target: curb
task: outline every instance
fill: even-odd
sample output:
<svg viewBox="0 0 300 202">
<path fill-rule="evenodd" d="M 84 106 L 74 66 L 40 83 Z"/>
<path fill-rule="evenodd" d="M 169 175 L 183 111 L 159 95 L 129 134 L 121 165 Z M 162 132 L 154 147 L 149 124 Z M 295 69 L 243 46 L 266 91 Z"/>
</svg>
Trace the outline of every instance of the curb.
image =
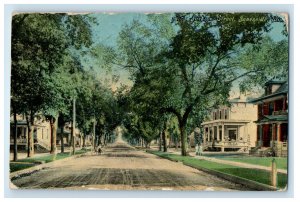
<svg viewBox="0 0 300 202">
<path fill-rule="evenodd" d="M 48 163 L 44 163 L 28 168 L 17 171 L 10 173 L 10 181 L 11 181 L 20 177 L 28 176 L 38 171 L 46 168 L 50 166 L 58 161 L 61 162 L 76 158 L 80 157 L 86 154 L 87 153 L 82 153 L 84 154 L 80 154 L 64 158 L 65 159 L 57 160 Z"/>
<path fill-rule="evenodd" d="M 196 167 L 187 163 L 169 158 L 167 157 L 162 157 L 153 153 L 150 152 L 152 151 L 148 151 L 146 152 L 157 156 L 163 159 L 166 159 L 175 162 L 180 162 L 185 165 L 193 168 L 207 173 L 221 178 L 235 183 L 240 184 L 247 187 L 257 191 L 276 191 L 281 190 L 275 187 L 257 182 L 252 180 L 247 179 L 236 176 L 221 172 L 212 170 L 209 169 Z"/>
<path fill-rule="evenodd" d="M 247 179 L 221 172 L 208 169 L 204 168 L 199 168 L 189 164 L 183 162 L 184 165 L 189 166 L 195 169 L 211 174 L 229 181 L 246 186 L 247 187 L 257 191 L 278 191 L 279 189 L 275 187 Z"/>
</svg>

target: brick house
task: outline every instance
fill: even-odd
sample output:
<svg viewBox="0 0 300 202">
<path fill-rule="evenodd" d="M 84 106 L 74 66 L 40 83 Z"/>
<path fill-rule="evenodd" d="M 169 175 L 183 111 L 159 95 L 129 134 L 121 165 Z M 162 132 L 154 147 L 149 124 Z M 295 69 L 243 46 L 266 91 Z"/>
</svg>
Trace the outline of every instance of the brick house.
<svg viewBox="0 0 300 202">
<path fill-rule="evenodd" d="M 251 103 L 256 104 L 258 107 L 257 116 L 258 114 L 257 125 L 257 140 L 256 145 L 261 151 L 266 150 L 273 153 L 273 155 L 278 156 L 287 156 L 288 127 L 288 82 L 282 81 L 270 81 L 265 84 L 265 93 L 261 97 L 251 100 Z"/>
</svg>

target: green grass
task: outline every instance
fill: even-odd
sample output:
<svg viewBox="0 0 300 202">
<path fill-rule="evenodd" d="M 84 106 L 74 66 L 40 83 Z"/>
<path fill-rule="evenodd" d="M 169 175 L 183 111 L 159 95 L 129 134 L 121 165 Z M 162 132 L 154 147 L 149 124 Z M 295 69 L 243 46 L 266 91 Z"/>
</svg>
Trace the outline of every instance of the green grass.
<svg viewBox="0 0 300 202">
<path fill-rule="evenodd" d="M 72 156 L 72 154 L 68 152 L 64 152 L 66 153 L 59 153 L 55 155 L 56 154 L 49 154 L 44 156 L 38 157 L 34 157 L 17 160 L 16 162 L 10 162 L 10 172 L 14 172 L 20 170 L 35 166 L 36 165 L 43 163 L 41 162 L 48 163 L 57 160 L 59 160 Z M 75 151 L 75 155 L 77 155 L 82 154 L 87 152 L 89 150 L 83 149 Z"/>
<path fill-rule="evenodd" d="M 247 168 L 243 168 L 235 166 L 222 164 L 200 159 L 192 158 L 194 157 L 183 156 L 156 151 L 148 151 L 151 153 L 167 159 L 180 161 L 187 165 L 189 165 L 199 169 L 203 168 L 220 172 L 236 176 L 254 181 L 265 184 L 270 185 L 271 185 L 270 178 L 270 172 L 266 171 Z M 278 174 L 278 187 L 280 188 L 284 188 L 287 184 L 287 175 L 279 173 Z"/>
<path fill-rule="evenodd" d="M 223 157 L 222 160 L 226 160 L 239 162 L 252 164 L 264 166 L 270 167 L 271 165 L 271 163 L 274 157 Z M 277 157 L 275 157 L 276 162 L 277 164 L 277 168 L 280 169 L 287 169 L 287 158 Z"/>
<path fill-rule="evenodd" d="M 10 172 L 14 172 L 16 171 L 25 169 L 31 167 L 35 166 L 37 164 L 31 163 L 17 163 L 11 162 L 10 165 Z"/>
</svg>

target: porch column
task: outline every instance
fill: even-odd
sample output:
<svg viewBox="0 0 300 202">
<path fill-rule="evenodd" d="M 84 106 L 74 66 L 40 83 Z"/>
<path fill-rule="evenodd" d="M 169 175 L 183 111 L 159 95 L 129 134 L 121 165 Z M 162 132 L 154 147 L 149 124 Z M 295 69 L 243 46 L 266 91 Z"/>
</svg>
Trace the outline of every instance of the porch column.
<svg viewBox="0 0 300 202">
<path fill-rule="evenodd" d="M 262 146 L 262 135 L 263 129 L 263 125 L 259 125 L 259 146 Z"/>
<path fill-rule="evenodd" d="M 205 126 L 204 131 L 203 143 L 206 144 L 206 139 L 208 131 L 207 133 L 206 129 L 207 131 L 207 126 L 206 128 Z"/>
<path fill-rule="evenodd" d="M 276 128 L 276 124 L 272 124 L 272 139 L 270 140 L 275 141 L 276 137 L 275 139 L 276 135 L 275 137 L 276 134 L 275 133 Z M 278 136 L 277 139 L 278 141 Z"/>
<path fill-rule="evenodd" d="M 282 123 L 277 123 L 277 141 L 279 142 L 281 138 L 280 139 L 281 134 L 281 130 L 280 132 L 281 126 L 280 128 L 281 124 Z"/>
<path fill-rule="evenodd" d="M 221 136 L 222 143 L 221 152 L 224 152 L 224 123 L 222 123 L 222 138 Z"/>
<path fill-rule="evenodd" d="M 212 140 L 214 140 L 214 133 L 215 135 L 214 130 L 214 125 L 212 125 Z"/>
<path fill-rule="evenodd" d="M 225 131 L 224 128 L 224 122 L 222 125 L 222 143 L 224 140 Z"/>
<path fill-rule="evenodd" d="M 208 124 L 208 142 L 210 142 L 210 126 Z"/>
<path fill-rule="evenodd" d="M 207 131 L 206 133 L 206 131 L 207 127 L 204 127 L 203 135 L 202 137 L 202 141 L 205 145 L 206 142 Z"/>
<path fill-rule="evenodd" d="M 221 140 L 220 139 L 220 128 L 218 123 L 217 128 L 217 141 Z"/>
</svg>

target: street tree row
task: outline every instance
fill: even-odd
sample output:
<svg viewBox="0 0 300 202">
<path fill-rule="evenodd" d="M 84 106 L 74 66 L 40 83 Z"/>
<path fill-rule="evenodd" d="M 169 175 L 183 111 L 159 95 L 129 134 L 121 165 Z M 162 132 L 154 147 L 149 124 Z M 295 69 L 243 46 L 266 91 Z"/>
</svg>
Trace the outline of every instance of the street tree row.
<svg viewBox="0 0 300 202">
<path fill-rule="evenodd" d="M 95 134 L 105 136 L 104 141 L 108 139 L 118 120 L 114 117 L 118 108 L 112 105 L 117 105 L 117 101 L 109 86 L 105 85 L 98 80 L 97 74 L 93 68 L 88 69 L 83 67 L 81 57 L 85 50 L 91 47 L 93 43 L 92 38 L 92 32 L 91 28 L 96 22 L 94 18 L 87 15 L 45 14 L 33 14 L 25 13 L 16 15 L 12 17 L 11 68 L 11 113 L 14 118 L 13 124 L 14 150 L 14 160 L 17 160 L 17 115 L 21 114 L 25 115 L 28 129 L 28 157 L 32 157 L 34 153 L 33 129 L 35 126 L 35 118 L 42 116 L 49 121 L 51 128 L 51 153 L 56 153 L 56 135 L 57 127 L 63 128 L 67 122 L 72 123 L 72 134 L 74 134 L 75 127 L 79 128 L 83 136 L 90 134 L 95 138 Z M 73 137 L 73 150 L 75 153 L 75 142 Z M 61 152 L 65 151 L 62 143 Z M 97 144 L 100 144 L 98 137 Z"/>
<path fill-rule="evenodd" d="M 229 105 L 228 98 L 234 83 L 238 83 L 241 92 L 250 91 L 257 87 L 261 87 L 268 79 L 287 79 L 288 73 L 288 51 L 287 28 L 280 33 L 282 40 L 274 41 L 269 34 L 273 27 L 273 14 L 259 13 L 176 13 L 172 14 L 149 14 L 146 20 L 134 20 L 130 23 L 125 24 L 119 35 L 118 46 L 115 50 L 115 56 L 111 62 L 116 65 L 129 71 L 134 85 L 128 92 L 128 110 L 126 127 L 132 138 L 137 138 L 141 137 L 146 140 L 147 144 L 161 135 L 165 148 L 164 130 L 174 127 L 167 124 L 175 117 L 180 136 L 181 150 L 182 155 L 187 155 L 187 136 L 195 127 L 199 127 L 211 109 L 223 105 Z M 241 21 L 240 19 L 250 19 Z"/>
</svg>

